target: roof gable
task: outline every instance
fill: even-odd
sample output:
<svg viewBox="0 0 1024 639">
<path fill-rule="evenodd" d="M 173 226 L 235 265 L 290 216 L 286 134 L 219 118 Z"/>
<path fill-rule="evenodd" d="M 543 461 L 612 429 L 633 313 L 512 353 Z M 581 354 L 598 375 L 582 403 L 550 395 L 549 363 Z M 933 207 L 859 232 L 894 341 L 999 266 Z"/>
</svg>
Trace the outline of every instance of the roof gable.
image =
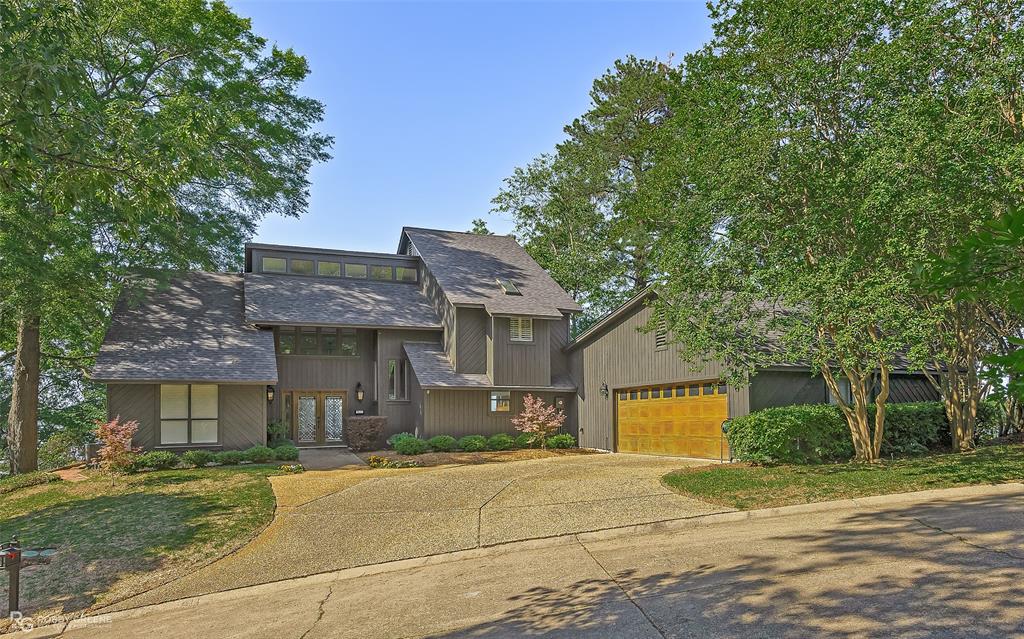
<svg viewBox="0 0 1024 639">
<path fill-rule="evenodd" d="M 564 312 L 574 312 L 582 309 L 525 250 L 512 236 L 479 234 L 405 227 L 399 248 L 400 252 L 407 250 L 411 244 L 451 304 L 458 305 L 481 305 L 492 315 L 526 315 L 557 318 Z M 520 295 L 508 295 L 500 284 L 501 279 L 512 281 Z"/>
</svg>

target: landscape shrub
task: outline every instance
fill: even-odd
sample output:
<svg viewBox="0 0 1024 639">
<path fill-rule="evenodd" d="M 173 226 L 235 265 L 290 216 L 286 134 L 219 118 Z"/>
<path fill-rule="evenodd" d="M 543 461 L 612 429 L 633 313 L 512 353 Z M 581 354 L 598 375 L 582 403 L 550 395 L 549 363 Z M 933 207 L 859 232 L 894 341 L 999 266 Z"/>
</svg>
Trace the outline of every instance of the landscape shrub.
<svg viewBox="0 0 1024 639">
<path fill-rule="evenodd" d="M 515 447 L 521 449 L 535 447 L 535 438 L 530 433 L 521 433 L 514 438 Z"/>
<path fill-rule="evenodd" d="M 274 421 L 267 425 L 267 439 L 269 447 L 275 447 L 283 442 L 287 441 L 288 431 L 287 425 L 283 422 L 279 421 Z"/>
<path fill-rule="evenodd" d="M 494 451 L 503 451 L 515 448 L 515 442 L 514 438 L 506 434 L 496 434 L 487 439 L 487 449 Z"/>
<path fill-rule="evenodd" d="M 224 451 L 218 452 L 215 456 L 216 463 L 223 465 L 237 465 L 246 459 L 242 451 L 232 450 L 228 451 Z"/>
<path fill-rule="evenodd" d="M 378 416 L 354 416 L 346 419 L 345 430 L 345 437 L 351 450 L 358 452 L 380 448 L 383 444 L 386 418 Z"/>
<path fill-rule="evenodd" d="M 269 447 L 276 450 L 278 448 L 284 446 L 293 446 L 295 445 L 293 441 L 287 438 L 284 438 L 273 442 L 268 444 Z"/>
<path fill-rule="evenodd" d="M 824 404 L 768 408 L 731 420 L 726 435 L 732 457 L 755 464 L 795 463 L 814 463 L 849 459 L 853 453 L 852 443 L 846 421 L 836 406 Z"/>
<path fill-rule="evenodd" d="M 177 466 L 180 460 L 178 455 L 171 451 L 152 451 L 141 454 L 136 459 L 134 467 L 136 471 L 144 469 L 163 470 L 173 468 Z"/>
<path fill-rule="evenodd" d="M 141 448 L 131 446 L 131 441 L 138 428 L 138 423 L 134 421 L 121 421 L 119 416 L 108 422 L 98 422 L 95 433 L 101 445 L 98 453 L 101 467 L 109 472 L 116 473 L 131 472 L 134 466 L 135 460 Z"/>
<path fill-rule="evenodd" d="M 430 450 L 429 444 L 424 440 L 414 437 L 406 437 L 398 440 L 394 443 L 394 448 L 397 453 L 405 455 L 417 455 L 425 453 Z"/>
<path fill-rule="evenodd" d="M 256 445 L 244 451 L 243 454 L 246 460 L 252 463 L 265 463 L 275 460 L 274 450 L 268 447 Z"/>
<path fill-rule="evenodd" d="M 468 435 L 458 439 L 458 448 L 467 452 L 477 452 L 487 450 L 487 439 L 480 435 Z"/>
<path fill-rule="evenodd" d="M 215 456 L 213 452 L 206 450 L 199 449 L 197 450 L 189 450 L 182 454 L 181 459 L 188 466 L 196 468 L 203 468 L 211 463 L 215 460 Z"/>
<path fill-rule="evenodd" d="M 458 443 L 455 438 L 448 435 L 438 435 L 430 438 L 427 442 L 432 450 L 440 452 L 449 452 L 455 450 L 457 447 Z"/>
<path fill-rule="evenodd" d="M 854 454 L 847 421 L 837 406 L 824 404 L 769 408 L 732 420 L 727 435 L 732 455 L 735 459 L 760 464 L 793 463 L 816 463 L 849 460 Z M 887 403 L 885 427 L 881 449 L 882 456 L 904 456 L 924 454 L 928 451 L 950 446 L 951 441 L 948 422 L 942 402 Z M 983 441 L 993 422 L 998 423 L 998 409 L 983 401 L 978 414 L 978 438 Z M 869 419 L 873 423 L 875 409 L 873 405 L 869 407 Z"/>
<path fill-rule="evenodd" d="M 415 439 L 416 437 L 413 433 L 403 432 L 402 433 L 398 433 L 391 436 L 386 440 L 387 445 L 393 449 L 399 440 L 409 438 Z"/>
<path fill-rule="evenodd" d="M 570 434 L 566 433 L 562 433 L 551 436 L 546 440 L 546 448 L 563 449 L 574 448 L 576 445 L 576 439 Z"/>
<path fill-rule="evenodd" d="M 978 407 L 975 431 L 977 443 L 983 443 L 999 436 L 1001 423 L 1005 417 L 1005 407 L 999 400 L 985 400 L 980 403 Z"/>
<path fill-rule="evenodd" d="M 60 477 L 54 474 L 43 471 L 37 471 L 35 472 L 23 473 L 6 477 L 0 478 L 0 495 L 6 494 L 22 488 L 54 482 L 61 481 Z"/>
<path fill-rule="evenodd" d="M 280 461 L 296 461 L 299 457 L 299 449 L 295 446 L 291 444 L 286 444 L 276 447 L 274 451 L 275 458 Z"/>
</svg>

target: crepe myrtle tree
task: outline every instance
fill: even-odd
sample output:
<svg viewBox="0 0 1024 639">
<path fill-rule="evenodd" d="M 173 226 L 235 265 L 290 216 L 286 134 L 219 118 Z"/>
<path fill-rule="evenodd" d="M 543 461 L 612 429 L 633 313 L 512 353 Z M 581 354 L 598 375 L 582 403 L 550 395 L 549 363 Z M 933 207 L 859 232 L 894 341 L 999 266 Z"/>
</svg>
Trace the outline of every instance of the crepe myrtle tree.
<svg viewBox="0 0 1024 639">
<path fill-rule="evenodd" d="M 541 397 L 528 394 L 523 399 L 523 410 L 511 420 L 515 428 L 521 432 L 531 435 L 532 441 L 539 444 L 541 448 L 546 448 L 548 438 L 557 432 L 564 422 L 566 418 L 564 411 L 558 409 L 553 405 L 546 403 Z"/>
<path fill-rule="evenodd" d="M 126 280 L 134 276 L 161 277 L 169 269 L 224 268 L 238 265 L 241 245 L 266 214 L 295 216 L 307 209 L 309 166 L 327 159 L 331 140 L 312 129 L 322 119 L 323 105 L 296 92 L 309 70 L 305 60 L 294 52 L 271 47 L 220 0 L 10 0 L 0 4 L 0 194 L 0 359 L 14 367 L 7 433 L 13 473 L 35 469 L 41 363 L 86 367 L 95 353 L 112 306 Z"/>
</svg>

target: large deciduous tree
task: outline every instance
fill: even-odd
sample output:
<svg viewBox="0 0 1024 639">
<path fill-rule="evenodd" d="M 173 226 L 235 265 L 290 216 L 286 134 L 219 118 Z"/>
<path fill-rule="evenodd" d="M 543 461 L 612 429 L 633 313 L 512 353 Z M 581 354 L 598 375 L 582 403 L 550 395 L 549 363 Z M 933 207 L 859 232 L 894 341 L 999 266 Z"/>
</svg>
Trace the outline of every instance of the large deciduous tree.
<svg viewBox="0 0 1024 639">
<path fill-rule="evenodd" d="M 567 139 L 556 147 L 554 154 L 544 155 L 514 172 L 494 201 L 494 212 L 511 215 L 528 252 L 586 309 L 575 327 L 578 331 L 654 281 L 656 265 L 651 249 L 662 228 L 669 201 L 677 198 L 680 187 L 671 130 L 665 126 L 672 114 L 666 97 L 678 78 L 678 70 L 670 64 L 628 57 L 593 83 L 590 109 L 565 128 Z"/>
<path fill-rule="evenodd" d="M 46 361 L 85 364 L 98 344 L 106 317 L 122 283 L 132 274 L 157 275 L 166 268 L 221 268 L 238 263 L 241 243 L 266 214 L 297 215 L 308 205 L 308 167 L 326 158 L 331 140 L 312 129 L 322 119 L 323 105 L 296 92 L 309 70 L 304 59 L 289 50 L 271 48 L 222 2 L 189 0 L 11 0 L 0 4 L 0 240 L 0 359 L 14 364 L 7 432 L 13 473 L 35 468 L 40 373 Z"/>
</svg>

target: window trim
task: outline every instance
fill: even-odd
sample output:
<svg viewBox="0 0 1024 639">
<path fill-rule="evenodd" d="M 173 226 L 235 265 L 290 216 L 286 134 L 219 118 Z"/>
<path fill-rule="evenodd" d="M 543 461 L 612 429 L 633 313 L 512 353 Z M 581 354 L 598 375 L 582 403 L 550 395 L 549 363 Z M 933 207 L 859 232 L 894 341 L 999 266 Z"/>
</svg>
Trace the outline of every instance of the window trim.
<svg viewBox="0 0 1024 639">
<path fill-rule="evenodd" d="M 512 411 L 512 402 L 511 391 L 504 390 L 491 390 L 488 395 L 488 414 L 510 414 Z M 498 403 L 502 398 L 495 396 L 504 395 L 507 402 L 507 409 L 503 410 L 497 409 Z"/>
<path fill-rule="evenodd" d="M 409 383 L 410 377 L 409 372 L 410 366 L 408 360 L 401 358 L 389 358 L 387 361 L 387 381 L 386 392 L 387 402 L 392 403 L 410 402 L 409 391 Z M 394 378 L 394 394 L 392 394 L 392 381 Z"/>
<path fill-rule="evenodd" d="M 399 265 L 394 265 L 393 272 L 394 280 L 399 282 L 412 283 L 416 283 L 419 281 L 418 270 L 415 266 Z M 412 279 L 404 279 L 398 275 L 400 271 L 411 271 L 413 275 Z"/>
<path fill-rule="evenodd" d="M 260 273 L 277 274 L 287 274 L 289 271 L 288 259 L 285 257 L 281 257 L 265 255 L 260 257 Z M 266 260 L 279 260 L 283 262 L 283 270 L 268 270 L 266 267 Z"/>
<path fill-rule="evenodd" d="M 345 278 L 360 279 L 368 279 L 369 275 L 369 269 L 367 264 L 355 262 L 344 262 L 343 273 Z M 348 273 L 350 267 L 357 269 L 361 267 L 363 271 L 361 275 Z"/>
<path fill-rule="evenodd" d="M 395 269 L 393 265 L 381 264 L 370 264 L 368 268 L 368 279 L 374 281 L 395 281 Z M 374 269 L 388 269 L 388 277 L 378 277 L 374 275 Z"/>
<path fill-rule="evenodd" d="M 509 341 L 515 343 L 532 343 L 534 340 L 534 326 L 532 317 L 509 317 Z M 527 331 L 524 327 L 528 327 L 528 336 L 526 336 Z M 516 326 L 519 328 L 512 328 Z"/>
<path fill-rule="evenodd" d="M 333 359 L 340 358 L 355 359 L 361 357 L 358 333 L 356 328 L 339 326 L 329 327 L 289 326 L 279 326 L 275 334 L 277 356 L 288 357 L 296 356 L 301 357 L 324 357 Z M 335 331 L 337 336 L 337 354 L 324 354 L 323 337 L 325 332 Z M 316 353 L 301 353 L 302 335 L 315 335 Z M 283 332 L 295 336 L 291 353 L 283 353 L 281 346 L 281 338 Z M 346 338 L 350 338 L 354 346 L 354 351 L 351 355 L 344 353 Z"/>
<path fill-rule="evenodd" d="M 323 260 L 316 260 L 315 272 L 317 277 L 332 278 L 341 278 L 343 273 L 343 265 L 341 261 Z M 333 265 L 338 267 L 338 271 L 337 274 L 325 274 L 321 269 L 321 265 L 329 265 L 327 264 Z"/>
<path fill-rule="evenodd" d="M 221 396 L 219 384 L 168 383 L 170 384 L 158 384 L 158 400 L 157 415 L 158 419 L 157 438 L 157 443 L 153 448 L 204 447 L 217 447 L 222 446 L 222 434 L 220 414 L 220 406 Z M 164 386 L 186 386 L 185 398 L 186 402 L 185 418 L 163 419 L 163 390 Z M 216 389 L 216 410 L 218 414 L 214 417 L 193 415 L 193 390 L 194 386 L 208 386 Z M 186 428 L 186 442 L 163 443 L 163 422 L 185 422 Z M 211 421 L 215 422 L 216 434 L 216 440 L 211 442 L 196 442 L 193 438 L 193 421 L 207 422 Z"/>
</svg>

